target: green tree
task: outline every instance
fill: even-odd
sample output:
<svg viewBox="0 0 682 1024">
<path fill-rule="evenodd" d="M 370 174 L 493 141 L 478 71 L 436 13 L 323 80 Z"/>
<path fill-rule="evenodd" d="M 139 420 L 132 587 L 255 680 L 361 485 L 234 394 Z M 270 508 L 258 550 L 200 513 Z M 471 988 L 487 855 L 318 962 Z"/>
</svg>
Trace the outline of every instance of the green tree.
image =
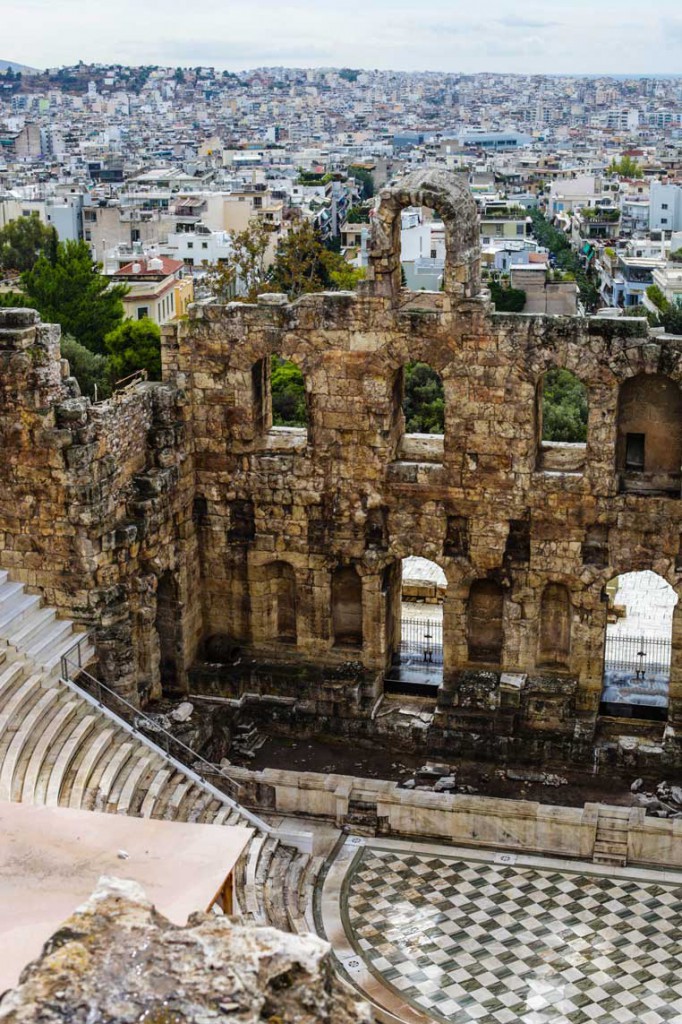
<svg viewBox="0 0 682 1024">
<path fill-rule="evenodd" d="M 578 378 L 566 369 L 555 369 L 547 372 L 544 378 L 542 394 L 543 404 L 542 439 L 546 441 L 565 442 L 585 442 L 587 435 L 587 425 L 588 405 L 586 388 Z"/>
<path fill-rule="evenodd" d="M 590 270 L 584 266 L 579 256 L 574 252 L 566 235 L 551 224 L 539 210 L 532 210 L 530 214 L 533 224 L 533 232 L 537 241 L 554 254 L 558 266 L 563 272 L 572 274 L 578 286 L 581 300 L 586 310 L 591 313 L 598 305 L 600 301 L 600 294 Z"/>
<path fill-rule="evenodd" d="M 445 408 L 443 384 L 439 374 L 426 363 L 415 361 L 407 364 L 404 370 L 404 394 L 403 409 L 405 420 L 405 430 L 409 433 L 425 433 L 442 434 L 444 430 L 444 412 Z"/>
<path fill-rule="evenodd" d="M 504 288 L 498 283 L 493 280 L 490 284 L 491 296 L 496 308 L 496 312 L 512 312 L 516 313 L 520 312 L 524 309 L 526 301 L 526 293 L 523 289 L 508 288 Z"/>
<path fill-rule="evenodd" d="M 106 399 L 112 394 L 110 369 L 107 358 L 103 355 L 92 352 L 69 335 L 64 335 L 61 340 L 61 351 L 62 357 L 68 360 L 71 373 L 77 380 L 82 394 L 93 399 Z"/>
<path fill-rule="evenodd" d="M 106 336 L 105 341 L 106 350 L 109 354 L 109 367 L 113 380 L 121 380 L 140 370 L 147 370 L 150 380 L 159 380 L 161 376 L 160 327 L 150 319 L 146 317 L 139 320 L 127 320 L 117 328 Z"/>
<path fill-rule="evenodd" d="M 220 302 L 230 301 L 233 297 L 236 286 L 239 282 L 244 290 L 243 298 L 250 302 L 254 302 L 259 294 L 268 289 L 267 253 L 271 238 L 271 231 L 260 219 L 253 219 L 244 230 L 233 235 L 231 240 L 232 254 L 229 260 L 224 261 L 208 274 L 207 283 Z"/>
<path fill-rule="evenodd" d="M 57 258 L 58 237 L 54 227 L 44 225 L 35 211 L 28 216 L 21 216 L 9 222 L 4 228 L 0 229 L 0 269 L 4 271 L 15 271 L 19 273 L 31 270 L 42 254 L 53 264 Z"/>
<path fill-rule="evenodd" d="M 280 357 L 273 356 L 271 366 L 271 388 L 273 425 L 281 426 L 305 427 L 308 422 L 308 417 L 303 374 L 295 364 Z"/>
<path fill-rule="evenodd" d="M 127 285 L 112 285 L 109 279 L 101 275 L 93 264 L 89 248 L 85 242 L 68 241 L 58 245 L 54 263 L 41 255 L 32 269 L 21 274 L 21 284 L 29 305 L 37 309 L 45 322 L 60 324 L 64 333 L 71 335 L 92 352 L 104 352 L 104 337 L 121 323 L 124 313 L 122 299 L 128 290 Z"/>
<path fill-rule="evenodd" d="M 622 177 L 638 179 L 643 177 L 642 173 L 638 164 L 632 157 L 625 155 L 618 161 L 613 159 L 607 170 L 611 174 L 616 174 Z"/>
<path fill-rule="evenodd" d="M 21 308 L 31 306 L 26 297 L 22 292 L 12 291 L 2 291 L 0 294 L 0 307 L 6 307 Z"/>
<path fill-rule="evenodd" d="M 351 164 L 348 168 L 348 174 L 361 184 L 362 198 L 365 200 L 371 199 L 375 193 L 374 179 L 370 171 L 363 167 Z"/>
<path fill-rule="evenodd" d="M 277 248 L 271 276 L 274 290 L 285 292 L 292 301 L 303 294 L 323 290 L 331 284 L 327 271 L 327 258 L 335 255 L 326 250 L 318 233 L 310 222 L 304 220 L 290 230 L 280 241 Z"/>
</svg>

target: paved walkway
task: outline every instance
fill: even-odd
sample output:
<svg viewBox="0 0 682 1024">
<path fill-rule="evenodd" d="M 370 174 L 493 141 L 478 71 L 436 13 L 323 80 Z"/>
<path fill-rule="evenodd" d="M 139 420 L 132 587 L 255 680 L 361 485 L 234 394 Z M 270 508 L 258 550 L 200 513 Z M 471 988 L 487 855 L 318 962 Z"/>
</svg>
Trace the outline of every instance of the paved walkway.
<svg viewBox="0 0 682 1024">
<path fill-rule="evenodd" d="M 621 869 L 561 860 L 350 836 L 337 854 L 325 880 L 318 912 L 344 975 L 371 1001 L 410 1024 L 436 1021 L 445 1024 L 659 1024 L 682 1021 L 682 978 L 678 967 L 682 929 L 682 873 Z"/>
</svg>

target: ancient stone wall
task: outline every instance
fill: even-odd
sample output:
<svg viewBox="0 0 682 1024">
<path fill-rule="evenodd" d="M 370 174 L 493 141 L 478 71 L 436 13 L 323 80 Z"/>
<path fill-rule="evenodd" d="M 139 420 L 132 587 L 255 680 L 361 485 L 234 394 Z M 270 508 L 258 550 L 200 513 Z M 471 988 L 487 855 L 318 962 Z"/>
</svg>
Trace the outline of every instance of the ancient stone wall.
<svg viewBox="0 0 682 1024">
<path fill-rule="evenodd" d="M 11 570 L 14 578 L 43 593 L 47 601 L 95 630 L 101 675 L 128 695 L 148 694 L 159 688 L 159 643 L 154 624 L 157 580 L 169 569 L 177 576 L 178 656 L 180 681 L 193 657 L 201 631 L 198 597 L 196 539 L 192 518 L 192 469 L 186 454 L 185 428 L 177 394 L 163 385 L 140 385 L 94 407 L 78 390 L 59 351 L 59 329 L 41 324 L 34 310 L 0 310 L 0 567 Z"/>
<path fill-rule="evenodd" d="M 265 688 L 306 679 L 305 697 L 334 686 L 326 709 L 368 718 L 397 645 L 401 558 L 415 554 L 435 561 L 445 571 L 443 684 L 436 712 L 440 748 L 549 749 L 584 757 L 598 724 L 607 607 L 604 585 L 620 572 L 652 568 L 680 591 L 680 475 L 661 454 L 677 444 L 682 340 L 648 333 L 646 321 L 497 314 L 479 285 L 476 209 L 468 191 L 442 172 L 426 172 L 381 193 L 374 218 L 369 276 L 357 293 L 311 294 L 290 305 L 282 295 L 262 295 L 258 303 L 196 308 L 189 319 L 164 329 L 164 385 L 146 385 L 102 408 L 72 397 L 58 373 L 55 329 L 9 319 L 2 356 L 12 371 L 0 407 L 6 457 L 2 470 L 7 501 L 0 563 L 99 626 L 100 656 L 108 677 L 136 678 L 145 696 L 158 686 L 161 653 L 174 686 L 182 689 L 195 654 L 227 664 L 245 656 Z M 397 218 L 407 203 L 433 207 L 445 220 L 448 251 L 443 293 L 408 293 L 400 288 Z M 549 369 L 564 367 L 577 375 L 589 391 L 587 445 L 548 445 L 541 440 L 541 382 Z M 439 372 L 446 392 L 444 437 L 406 437 L 401 406 L 404 366 L 417 359 Z M 309 413 L 308 429 L 273 428 L 269 392 L 270 361 L 275 354 L 294 361 L 304 374 Z M 682 614 L 675 614 L 667 744 L 672 745 L 681 715 Z M 634 468 L 622 454 L 625 436 L 645 436 L 645 466 Z M 157 617 L 156 587 L 167 571 L 161 611 Z M 500 678 L 507 672 L 521 676 L 516 688 Z"/>
</svg>

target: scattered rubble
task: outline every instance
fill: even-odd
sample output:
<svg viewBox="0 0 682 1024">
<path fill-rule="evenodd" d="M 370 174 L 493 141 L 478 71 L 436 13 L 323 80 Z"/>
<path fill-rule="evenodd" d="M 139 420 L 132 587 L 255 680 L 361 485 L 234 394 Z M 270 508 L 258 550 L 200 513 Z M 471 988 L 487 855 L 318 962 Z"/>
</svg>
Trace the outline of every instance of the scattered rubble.
<svg viewBox="0 0 682 1024">
<path fill-rule="evenodd" d="M 193 713 L 194 709 L 193 704 L 187 701 L 184 701 L 171 711 L 170 716 L 172 720 L 178 723 L 183 723 L 189 720 Z"/>
<path fill-rule="evenodd" d="M 236 727 L 236 734 L 233 739 L 232 749 L 235 754 L 248 759 L 253 759 L 257 750 L 261 748 L 267 740 L 267 736 L 259 732 L 254 722 L 239 722 Z"/>
<path fill-rule="evenodd" d="M 646 808 L 647 815 L 664 818 L 682 818 L 682 787 L 677 785 L 671 785 L 666 781 L 659 782 L 654 792 L 649 791 L 641 792 L 644 785 L 643 779 L 637 779 L 630 787 L 635 796 L 635 805 Z"/>
</svg>

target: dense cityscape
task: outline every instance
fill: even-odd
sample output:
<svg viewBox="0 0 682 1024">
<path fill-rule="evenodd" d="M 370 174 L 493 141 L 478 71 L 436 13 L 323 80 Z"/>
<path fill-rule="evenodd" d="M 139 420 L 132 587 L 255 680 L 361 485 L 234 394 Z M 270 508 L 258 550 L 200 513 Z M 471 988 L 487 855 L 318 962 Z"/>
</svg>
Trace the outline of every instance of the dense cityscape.
<svg viewBox="0 0 682 1024">
<path fill-rule="evenodd" d="M 507 296 L 513 307 L 538 312 L 549 300 L 555 311 L 644 308 L 653 317 L 682 299 L 682 267 L 675 257 L 682 247 L 682 82 L 680 78 L 426 74 L 340 69 L 262 68 L 247 72 L 219 72 L 210 67 L 178 68 L 78 65 L 38 72 L 6 65 L 0 76 L 0 229 L 16 218 L 36 213 L 43 224 L 55 226 L 60 241 L 83 240 L 103 272 L 131 285 L 125 314 L 148 317 L 162 324 L 185 312 L 189 300 L 211 298 L 210 268 L 234 261 L 234 236 L 260 221 L 271 232 L 265 262 L 269 266 L 283 237 L 297 223 L 309 221 L 319 239 L 360 272 L 366 265 L 370 197 L 388 182 L 419 166 L 442 167 L 466 179 L 479 205 L 484 263 L 492 285 L 526 292 L 525 306 Z M 402 262 L 408 287 L 438 289 L 444 260 L 442 225 L 422 210 L 403 212 Z M 132 259 L 163 259 L 163 266 L 153 268 L 152 300 L 136 303 Z M 243 273 L 234 274 L 232 295 L 248 292 Z M 564 284 L 549 296 L 545 283 Z M 3 260 L 6 277 L 15 270 Z M 498 309 L 506 302 L 497 289 Z"/>
</svg>

